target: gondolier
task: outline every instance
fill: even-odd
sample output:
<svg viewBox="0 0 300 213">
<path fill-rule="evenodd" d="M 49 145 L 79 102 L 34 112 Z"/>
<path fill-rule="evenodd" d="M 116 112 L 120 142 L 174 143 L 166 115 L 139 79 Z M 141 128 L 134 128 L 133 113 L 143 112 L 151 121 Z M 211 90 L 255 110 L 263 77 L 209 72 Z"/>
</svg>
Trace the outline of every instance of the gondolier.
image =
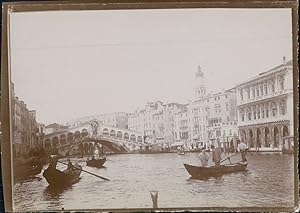
<svg viewBox="0 0 300 213">
<path fill-rule="evenodd" d="M 221 156 L 221 152 L 219 148 L 215 148 L 214 145 L 211 145 L 212 153 L 212 159 L 215 164 L 216 167 L 219 167 L 220 166 Z"/>
<path fill-rule="evenodd" d="M 240 152 L 242 160 L 242 162 L 246 162 L 247 161 L 245 157 L 247 150 L 247 145 L 241 141 L 239 140 L 237 140 L 238 145 L 237 149 L 238 147 L 238 152 Z"/>
</svg>

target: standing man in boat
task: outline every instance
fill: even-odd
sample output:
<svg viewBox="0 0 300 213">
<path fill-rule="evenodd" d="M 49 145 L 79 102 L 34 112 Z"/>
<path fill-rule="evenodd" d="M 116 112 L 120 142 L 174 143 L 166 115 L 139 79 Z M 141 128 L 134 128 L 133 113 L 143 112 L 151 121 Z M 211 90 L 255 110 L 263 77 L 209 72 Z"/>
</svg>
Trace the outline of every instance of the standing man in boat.
<svg viewBox="0 0 300 213">
<path fill-rule="evenodd" d="M 95 159 L 99 159 L 99 151 L 97 147 L 95 147 L 94 153 L 94 157 Z"/>
<path fill-rule="evenodd" d="M 217 147 L 216 149 L 213 144 L 212 146 L 211 144 L 212 154 L 212 159 L 215 164 L 216 167 L 219 167 L 220 166 L 221 156 L 221 150 Z"/>
<path fill-rule="evenodd" d="M 247 161 L 245 157 L 247 150 L 247 145 L 243 142 L 239 140 L 237 140 L 238 147 L 236 148 L 238 148 L 238 152 L 242 153 L 241 154 L 242 162 L 246 162 Z"/>
<path fill-rule="evenodd" d="M 205 150 L 203 147 L 202 151 L 199 156 L 200 158 L 202 168 L 203 167 L 207 167 L 208 166 L 208 162 L 209 156 L 210 155 L 206 154 Z"/>
</svg>

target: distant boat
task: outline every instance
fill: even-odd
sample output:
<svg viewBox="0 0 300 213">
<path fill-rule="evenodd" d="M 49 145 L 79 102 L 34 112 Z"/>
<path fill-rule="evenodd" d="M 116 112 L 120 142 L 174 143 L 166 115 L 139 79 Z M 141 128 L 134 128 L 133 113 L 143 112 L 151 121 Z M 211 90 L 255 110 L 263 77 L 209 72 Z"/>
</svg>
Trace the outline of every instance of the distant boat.
<svg viewBox="0 0 300 213">
<path fill-rule="evenodd" d="M 87 160 L 86 163 L 87 166 L 100 168 L 103 167 L 104 163 L 106 162 L 106 158 L 104 157 L 105 158 L 95 159 Z"/>
<path fill-rule="evenodd" d="M 187 171 L 193 178 L 210 177 L 220 176 L 227 173 L 231 173 L 235 172 L 244 171 L 246 168 L 248 163 L 246 162 L 238 162 L 240 163 L 222 165 L 218 167 L 214 166 L 207 167 L 195 166 L 187 164 L 184 164 L 185 167 Z"/>
<path fill-rule="evenodd" d="M 43 175 L 47 181 L 50 186 L 57 187 L 63 187 L 71 185 L 77 182 L 80 178 L 81 171 L 82 167 L 79 165 L 74 165 L 72 169 L 66 169 L 63 171 L 61 171 L 57 169 L 50 165 L 49 166 L 44 172 Z"/>
<path fill-rule="evenodd" d="M 185 155 L 185 152 L 183 151 L 178 151 L 177 154 L 180 155 Z"/>
</svg>

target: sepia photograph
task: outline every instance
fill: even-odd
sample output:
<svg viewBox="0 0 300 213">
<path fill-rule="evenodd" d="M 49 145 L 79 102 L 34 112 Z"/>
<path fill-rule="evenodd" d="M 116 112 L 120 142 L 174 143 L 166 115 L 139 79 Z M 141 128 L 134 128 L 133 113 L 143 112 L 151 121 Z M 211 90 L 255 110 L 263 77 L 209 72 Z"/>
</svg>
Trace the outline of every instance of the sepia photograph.
<svg viewBox="0 0 300 213">
<path fill-rule="evenodd" d="M 15 9 L 12 4 L 6 12 L 7 30 L 7 71 L 9 124 L 1 122 L 1 128 L 9 128 L 8 140 L 2 136 L 1 142 L 9 147 L 10 175 L 12 211 L 111 210 L 121 211 L 144 210 L 248 210 L 265 211 L 269 209 L 292 210 L 298 205 L 298 193 L 297 152 L 298 146 L 296 101 L 295 96 L 298 81 L 297 64 L 293 41 L 293 12 L 291 8 L 209 8 L 205 7 L 181 8 L 131 8 L 25 10 Z"/>
</svg>

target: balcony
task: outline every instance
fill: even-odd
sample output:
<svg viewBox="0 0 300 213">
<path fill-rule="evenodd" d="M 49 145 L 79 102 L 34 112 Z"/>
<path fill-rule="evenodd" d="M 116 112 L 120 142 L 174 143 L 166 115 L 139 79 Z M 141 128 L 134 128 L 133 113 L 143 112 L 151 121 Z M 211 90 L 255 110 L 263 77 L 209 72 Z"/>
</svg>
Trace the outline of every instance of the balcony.
<svg viewBox="0 0 300 213">
<path fill-rule="evenodd" d="M 282 95 L 292 93 L 293 91 L 288 89 L 284 89 L 284 90 L 277 91 L 273 93 L 263 94 L 265 95 L 255 96 L 254 98 L 252 97 L 249 99 L 245 98 L 247 99 L 242 101 L 239 99 L 237 105 L 238 106 L 254 102 L 263 100 L 272 98 Z"/>
</svg>

